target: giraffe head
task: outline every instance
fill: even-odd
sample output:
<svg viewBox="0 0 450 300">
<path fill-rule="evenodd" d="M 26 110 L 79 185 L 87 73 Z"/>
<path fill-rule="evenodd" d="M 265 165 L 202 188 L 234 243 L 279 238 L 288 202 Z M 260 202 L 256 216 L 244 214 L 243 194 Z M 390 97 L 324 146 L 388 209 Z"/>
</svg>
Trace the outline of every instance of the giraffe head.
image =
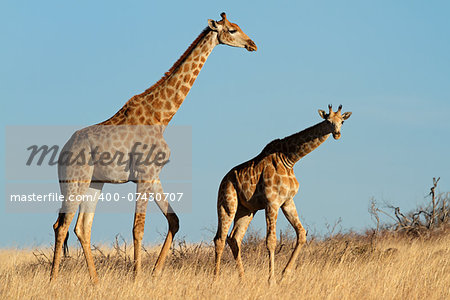
<svg viewBox="0 0 450 300">
<path fill-rule="evenodd" d="M 224 44 L 235 47 L 245 48 L 249 51 L 256 51 L 257 47 L 255 43 L 243 32 L 237 24 L 229 22 L 224 11 L 221 14 L 222 19 L 220 21 L 216 21 L 209 19 L 208 22 L 209 28 L 217 33 L 219 43 Z"/>
<path fill-rule="evenodd" d="M 332 129 L 331 133 L 332 133 L 334 139 L 338 140 L 341 136 L 341 132 L 340 134 L 341 127 L 344 122 L 344 120 L 348 119 L 351 115 L 353 113 L 349 112 L 346 112 L 341 114 L 342 105 L 340 105 L 337 111 L 333 113 L 332 106 L 333 105 L 328 105 L 329 111 L 327 114 L 324 110 L 318 110 L 320 116 L 330 124 Z"/>
</svg>

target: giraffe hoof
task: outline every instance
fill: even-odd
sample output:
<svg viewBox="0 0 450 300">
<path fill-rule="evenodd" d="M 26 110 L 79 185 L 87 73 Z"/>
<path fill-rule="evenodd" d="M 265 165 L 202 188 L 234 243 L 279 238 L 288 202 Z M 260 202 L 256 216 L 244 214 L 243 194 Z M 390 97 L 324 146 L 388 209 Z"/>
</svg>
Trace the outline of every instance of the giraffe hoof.
<svg viewBox="0 0 450 300">
<path fill-rule="evenodd" d="M 291 272 L 291 270 L 284 270 L 282 273 L 282 277 L 283 279 L 290 276 Z"/>
<path fill-rule="evenodd" d="M 271 277 L 270 277 L 268 281 L 269 288 L 270 287 L 276 286 L 276 282 L 275 278 Z"/>
</svg>

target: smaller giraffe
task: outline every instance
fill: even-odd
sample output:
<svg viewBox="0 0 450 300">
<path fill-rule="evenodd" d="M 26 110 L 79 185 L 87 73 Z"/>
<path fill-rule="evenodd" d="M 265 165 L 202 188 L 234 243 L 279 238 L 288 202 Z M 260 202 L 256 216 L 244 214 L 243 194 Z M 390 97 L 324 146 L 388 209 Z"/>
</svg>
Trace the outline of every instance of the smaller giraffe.
<svg viewBox="0 0 450 300">
<path fill-rule="evenodd" d="M 241 258 L 241 243 L 249 224 L 258 210 L 265 209 L 267 229 L 266 244 L 269 255 L 269 284 L 275 283 L 274 268 L 274 253 L 276 245 L 276 224 L 279 207 L 295 230 L 297 239 L 295 247 L 283 272 L 283 276 L 288 274 L 291 270 L 302 246 L 306 241 L 306 232 L 300 222 L 293 199 L 299 189 L 299 184 L 294 174 L 293 167 L 300 159 L 315 149 L 327 139 L 331 133 L 336 141 L 341 135 L 340 130 L 344 121 L 350 117 L 351 111 L 341 114 L 342 104 L 335 113 L 329 104 L 329 113 L 319 109 L 319 115 L 325 120 L 313 126 L 290 136 L 272 141 L 254 158 L 230 170 L 223 179 L 219 187 L 217 208 L 218 212 L 218 229 L 214 239 L 215 247 L 215 279 L 218 279 L 221 259 L 226 242 L 229 244 L 236 262 L 240 277 L 244 276 L 244 270 Z M 234 219 L 234 226 L 227 238 L 228 231 Z"/>
</svg>

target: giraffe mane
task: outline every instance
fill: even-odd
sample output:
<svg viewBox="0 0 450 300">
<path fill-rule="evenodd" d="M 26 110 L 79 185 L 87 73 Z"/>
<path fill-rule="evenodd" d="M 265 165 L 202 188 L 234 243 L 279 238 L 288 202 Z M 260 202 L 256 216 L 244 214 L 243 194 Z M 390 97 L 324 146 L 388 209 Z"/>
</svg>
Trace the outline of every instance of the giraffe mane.
<svg viewBox="0 0 450 300">
<path fill-rule="evenodd" d="M 212 30 L 207 26 L 191 44 L 188 48 L 173 65 L 164 75 L 162 78 L 157 81 L 157 82 L 140 94 L 135 96 L 141 96 L 149 93 L 157 87 L 176 71 L 179 67 L 186 59 L 189 55 L 203 38 Z"/>
<path fill-rule="evenodd" d="M 265 154 L 266 155 L 270 153 L 272 153 L 276 150 L 279 143 L 280 143 L 281 139 L 276 139 L 274 140 L 273 140 L 266 145 L 261 152 L 261 154 Z"/>
<path fill-rule="evenodd" d="M 258 155 L 254 158 L 256 162 L 258 162 L 265 157 L 271 154 L 278 152 L 282 152 L 282 150 L 280 146 L 279 146 L 282 139 L 275 139 L 268 143 Z"/>
<path fill-rule="evenodd" d="M 294 139 L 305 134 L 307 132 L 313 130 L 318 127 L 323 125 L 322 124 L 327 121 L 322 121 L 303 130 L 285 137 L 280 139 L 279 138 L 271 141 L 265 146 L 259 155 L 265 156 L 276 152 L 283 152 L 283 148 L 279 145 L 282 145 L 291 139 Z M 305 140 L 306 143 L 309 140 Z"/>
<path fill-rule="evenodd" d="M 328 121 L 325 120 L 321 122 L 320 122 L 305 129 L 298 132 L 285 137 L 282 139 L 280 140 L 284 142 L 285 142 L 289 140 L 298 138 L 300 136 L 306 136 L 304 135 L 313 131 Z M 308 137 L 309 138 L 305 140 L 305 142 L 310 141 L 308 140 L 312 137 Z M 309 136 L 309 134 L 307 135 Z"/>
<path fill-rule="evenodd" d="M 176 71 L 198 44 L 211 30 L 208 25 L 191 44 L 188 48 L 173 65 L 164 75 L 164 76 L 155 83 L 150 87 L 143 92 L 139 94 L 132 96 L 117 113 L 112 116 L 106 120 L 98 124 L 103 124 L 109 121 L 114 118 L 117 114 L 122 113 L 127 113 L 129 103 L 139 97 L 147 95 L 160 85 L 170 76 Z"/>
</svg>

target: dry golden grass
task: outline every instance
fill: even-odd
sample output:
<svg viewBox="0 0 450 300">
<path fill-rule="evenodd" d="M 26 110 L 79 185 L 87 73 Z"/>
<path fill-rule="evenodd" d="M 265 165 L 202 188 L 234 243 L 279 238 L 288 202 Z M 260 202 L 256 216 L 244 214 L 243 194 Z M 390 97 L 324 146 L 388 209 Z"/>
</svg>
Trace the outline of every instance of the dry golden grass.
<svg viewBox="0 0 450 300">
<path fill-rule="evenodd" d="M 246 278 L 240 281 L 229 250 L 225 253 L 220 282 L 212 283 L 213 257 L 213 247 L 204 244 L 190 245 L 178 243 L 166 263 L 165 270 L 160 277 L 152 279 L 150 273 L 158 251 L 157 247 L 146 249 L 143 276 L 135 282 L 132 278 L 131 248 L 123 245 L 114 247 L 102 247 L 94 252 L 100 283 L 95 286 L 90 283 L 84 259 L 79 250 L 71 248 L 71 257 L 64 260 L 59 278 L 53 283 L 49 283 L 51 249 L 17 250 L 0 250 L 0 299 L 85 299 L 89 298 L 102 299 L 158 298 L 231 299 L 273 299 L 277 298 L 310 299 L 450 299 L 450 234 L 444 234 L 427 239 L 417 239 L 382 237 L 375 242 L 371 238 L 352 235 L 338 235 L 322 241 L 309 241 L 303 248 L 295 269 L 288 278 L 280 282 L 281 271 L 288 259 L 293 241 L 288 239 L 277 247 L 276 263 L 278 284 L 272 287 L 267 284 L 268 269 L 267 256 L 263 240 L 253 234 L 244 244 L 243 257 L 246 273 Z"/>
</svg>

